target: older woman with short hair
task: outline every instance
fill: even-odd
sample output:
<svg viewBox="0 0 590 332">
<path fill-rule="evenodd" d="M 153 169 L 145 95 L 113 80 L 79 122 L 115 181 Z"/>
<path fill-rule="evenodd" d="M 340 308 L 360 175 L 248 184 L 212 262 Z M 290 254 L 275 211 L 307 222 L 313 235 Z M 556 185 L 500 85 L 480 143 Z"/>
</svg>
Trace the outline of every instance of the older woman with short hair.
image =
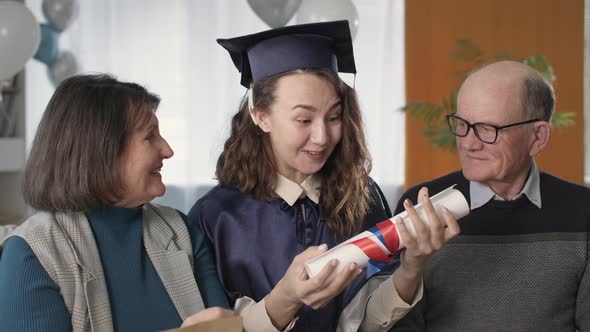
<svg viewBox="0 0 590 332">
<path fill-rule="evenodd" d="M 121 82 L 107 75 L 85 75 L 67 79 L 58 87 L 49 103 L 38 128 L 25 171 L 24 191 L 26 202 L 39 211 L 0 243 L 2 254 L 0 265 L 0 324 L 5 331 L 112 331 L 162 330 L 177 327 L 188 317 L 192 323 L 212 318 L 233 315 L 229 310 L 218 308 L 202 310 L 206 307 L 228 307 L 227 298 L 217 277 L 213 261 L 197 225 L 187 224 L 185 216 L 173 209 L 149 203 L 155 197 L 163 195 L 165 190 L 160 173 L 164 161 L 173 155 L 172 149 L 160 134 L 155 113 L 160 99 L 137 84 Z"/>
</svg>

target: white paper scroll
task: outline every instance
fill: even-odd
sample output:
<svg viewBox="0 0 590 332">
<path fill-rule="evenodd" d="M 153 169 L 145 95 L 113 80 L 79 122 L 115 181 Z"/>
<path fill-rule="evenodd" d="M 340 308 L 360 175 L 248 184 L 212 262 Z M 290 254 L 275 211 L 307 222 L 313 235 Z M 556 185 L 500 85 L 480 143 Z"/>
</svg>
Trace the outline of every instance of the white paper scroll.
<svg viewBox="0 0 590 332">
<path fill-rule="evenodd" d="M 370 258 L 357 246 L 350 243 L 356 240 L 367 237 L 382 249 L 386 254 L 392 254 L 374 234 L 368 231 L 365 231 L 331 249 L 325 253 L 306 262 L 305 267 L 310 278 L 318 274 L 327 263 L 333 259 L 337 259 L 339 263 L 332 276 L 341 271 L 350 263 L 353 262 L 358 266 L 363 268 L 367 266 Z M 441 210 L 443 206 L 449 210 L 457 220 L 469 214 L 470 211 L 469 206 L 463 194 L 452 186 L 437 194 L 430 198 L 434 208 L 439 217 L 439 219 L 444 225 L 444 221 Z M 412 236 L 416 235 L 414 227 L 407 213 L 405 211 L 388 220 L 389 222 L 393 222 L 397 217 L 401 217 L 408 230 Z M 419 217 L 427 223 L 428 219 L 424 210 L 420 203 L 414 206 Z M 399 250 L 405 247 L 404 240 L 398 232 L 399 240 Z M 397 232 L 397 225 L 394 224 L 396 228 Z"/>
</svg>

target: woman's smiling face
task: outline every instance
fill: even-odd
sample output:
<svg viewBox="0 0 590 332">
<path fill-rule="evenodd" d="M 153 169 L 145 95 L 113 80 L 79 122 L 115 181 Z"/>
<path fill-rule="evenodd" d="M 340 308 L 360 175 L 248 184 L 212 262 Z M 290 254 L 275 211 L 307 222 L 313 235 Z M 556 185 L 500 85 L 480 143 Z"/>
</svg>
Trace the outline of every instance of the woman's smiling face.
<svg viewBox="0 0 590 332">
<path fill-rule="evenodd" d="M 277 84 L 274 103 L 270 107 L 270 111 L 264 112 L 256 111 L 257 121 L 262 130 L 269 133 L 275 160 L 280 174 L 298 183 L 302 182 L 309 176 L 319 171 L 325 163 L 342 137 L 342 109 L 341 100 L 336 91 L 335 87 L 329 81 L 314 74 L 296 73 L 281 77 Z"/>
</svg>

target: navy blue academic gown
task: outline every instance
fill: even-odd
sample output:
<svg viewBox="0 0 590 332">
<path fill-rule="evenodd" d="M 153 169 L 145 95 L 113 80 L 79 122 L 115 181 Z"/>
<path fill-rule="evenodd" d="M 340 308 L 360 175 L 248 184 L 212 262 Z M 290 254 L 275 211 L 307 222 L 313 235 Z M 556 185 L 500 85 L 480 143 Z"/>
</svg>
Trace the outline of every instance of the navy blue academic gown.
<svg viewBox="0 0 590 332">
<path fill-rule="evenodd" d="M 289 206 L 285 201 L 279 198 L 271 202 L 259 201 L 249 194 L 243 193 L 236 188 L 226 187 L 218 185 L 195 203 L 188 216 L 190 221 L 199 224 L 205 237 L 209 241 L 214 255 L 219 276 L 232 304 L 240 297 L 247 296 L 258 302 L 267 295 L 284 275 L 295 256 L 310 246 L 315 246 L 325 243 L 331 248 L 338 243 L 333 232 L 324 221 L 321 207 L 308 198 L 299 199 L 293 206 Z M 299 318 L 293 331 L 336 331 L 340 312 L 367 280 L 363 274 L 346 291 L 321 309 L 317 310 L 304 306 L 298 314 Z M 370 179 L 374 202 L 362 231 L 378 223 L 391 217 L 391 211 L 379 187 Z M 306 218 L 301 215 L 305 210 Z"/>
</svg>

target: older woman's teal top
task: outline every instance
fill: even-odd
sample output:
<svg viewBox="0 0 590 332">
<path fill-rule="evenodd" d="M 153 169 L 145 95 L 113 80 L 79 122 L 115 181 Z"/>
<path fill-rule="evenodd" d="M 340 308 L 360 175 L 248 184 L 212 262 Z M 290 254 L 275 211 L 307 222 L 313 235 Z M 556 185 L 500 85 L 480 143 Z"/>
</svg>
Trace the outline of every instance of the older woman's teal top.
<svg viewBox="0 0 590 332">
<path fill-rule="evenodd" d="M 182 321 L 151 262 L 144 248 L 141 232 L 143 217 L 141 208 L 131 208 L 104 207 L 90 212 L 87 216 L 94 235 L 105 275 L 114 327 L 115 331 L 157 331 L 179 327 Z M 8 239 L 0 260 L 0 326 L 7 331 L 60 331 L 71 330 L 70 316 L 58 288 L 41 265 L 27 243 L 21 238 L 16 236 Z M 211 254 L 197 225 L 186 223 L 192 241 L 194 260 L 194 273 L 205 307 L 219 306 L 229 308 L 228 301 L 218 278 Z M 187 221 L 186 216 L 181 213 L 182 218 Z"/>
</svg>

